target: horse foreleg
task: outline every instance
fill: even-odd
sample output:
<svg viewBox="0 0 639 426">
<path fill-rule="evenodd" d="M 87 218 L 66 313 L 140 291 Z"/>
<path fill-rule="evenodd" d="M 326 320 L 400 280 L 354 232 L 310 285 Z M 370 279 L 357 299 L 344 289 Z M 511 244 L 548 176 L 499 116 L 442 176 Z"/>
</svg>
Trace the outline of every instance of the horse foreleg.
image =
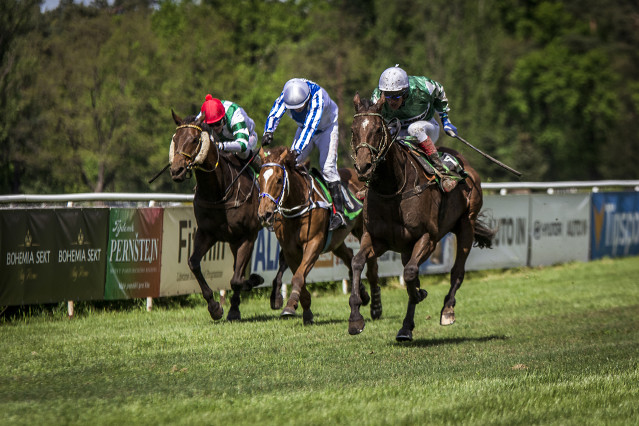
<svg viewBox="0 0 639 426">
<path fill-rule="evenodd" d="M 347 267 L 349 271 L 349 279 L 352 285 L 353 275 L 352 265 L 353 251 L 347 245 L 343 243 L 333 251 L 336 256 L 342 260 Z M 370 301 L 370 297 L 364 285 L 360 281 L 360 297 L 362 300 L 362 305 L 364 306 L 368 305 Z"/>
<path fill-rule="evenodd" d="M 251 281 L 245 279 L 247 267 L 250 261 L 253 249 L 254 239 L 243 240 L 240 244 L 229 244 L 234 257 L 234 272 L 231 281 L 231 288 L 233 292 L 231 299 L 231 306 L 226 320 L 232 321 L 241 319 L 241 314 L 239 308 L 241 301 L 241 290 L 250 290 L 252 287 Z M 261 277 L 257 276 L 257 279 L 251 275 L 251 279 L 259 284 Z"/>
<path fill-rule="evenodd" d="M 457 245 L 455 261 L 451 270 L 450 283 L 450 289 L 444 300 L 444 304 L 440 316 L 440 325 L 452 325 L 455 321 L 454 307 L 456 303 L 455 294 L 460 287 L 464 279 L 465 273 L 465 264 L 471 249 L 473 242 L 473 230 L 470 222 L 465 221 L 460 224 L 458 229 L 455 233 L 457 240 Z"/>
<path fill-rule="evenodd" d="M 313 318 L 313 314 L 310 308 L 311 306 L 311 295 L 306 286 L 303 286 L 301 290 L 300 297 L 300 304 L 303 309 L 303 325 L 312 325 L 314 322 Z"/>
<path fill-rule="evenodd" d="M 366 276 L 369 282 L 371 294 L 371 304 L 370 308 L 371 318 L 374 320 L 381 318 L 382 314 L 381 289 L 378 283 L 378 267 L 377 260 L 375 257 L 371 257 L 366 260 L 367 268 Z"/>
<path fill-rule="evenodd" d="M 280 250 L 279 257 L 279 267 L 276 275 L 272 283 L 272 287 L 271 291 L 270 300 L 271 309 L 276 310 L 281 309 L 283 305 L 283 299 L 281 291 L 283 274 L 288 267 L 282 250 Z"/>
<path fill-rule="evenodd" d="M 295 310 L 300 298 L 301 292 L 305 285 L 305 281 L 306 277 L 316 262 L 321 253 L 323 238 L 317 237 L 305 244 L 302 251 L 302 258 L 298 266 L 294 272 L 291 282 L 291 292 L 286 305 L 281 314 L 282 317 L 295 315 Z M 310 292 L 309 295 L 309 301 L 308 306 L 310 306 Z"/>
<path fill-rule="evenodd" d="M 427 296 L 426 290 L 420 288 L 419 271 L 419 267 L 430 255 L 434 249 L 435 244 L 428 234 L 424 234 L 414 246 L 412 253 L 402 253 L 402 263 L 404 264 L 403 277 L 406 285 L 409 298 L 406 315 L 403 321 L 402 328 L 397 332 L 396 341 L 412 341 L 412 332 L 415 326 L 414 320 L 415 308 L 417 304 L 424 300 Z"/>
<path fill-rule="evenodd" d="M 211 317 L 215 320 L 222 318 L 224 312 L 223 308 L 213 297 L 213 292 L 207 283 L 201 271 L 201 260 L 216 241 L 211 235 L 206 233 L 199 228 L 198 228 L 195 234 L 193 252 L 188 261 L 189 267 L 194 275 L 201 289 L 202 295 L 207 302 L 208 309 Z"/>
<path fill-rule="evenodd" d="M 351 309 L 348 330 L 349 334 L 354 335 L 361 333 L 364 329 L 365 325 L 365 321 L 360 312 L 360 308 L 362 301 L 360 294 L 361 282 L 361 275 L 365 264 L 369 258 L 374 258 L 375 253 L 373 249 L 373 245 L 369 233 L 365 232 L 362 237 L 360 243 L 360 248 L 358 252 L 353 258 L 351 263 L 352 269 L 352 277 L 351 294 L 349 300 L 349 305 Z"/>
</svg>

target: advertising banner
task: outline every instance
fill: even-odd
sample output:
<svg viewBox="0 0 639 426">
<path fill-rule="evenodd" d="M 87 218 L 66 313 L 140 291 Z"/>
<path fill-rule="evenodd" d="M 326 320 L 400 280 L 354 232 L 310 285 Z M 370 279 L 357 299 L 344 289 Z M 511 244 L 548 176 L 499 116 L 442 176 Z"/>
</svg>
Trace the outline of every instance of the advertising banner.
<svg viewBox="0 0 639 426">
<path fill-rule="evenodd" d="M 496 230 L 492 249 L 481 249 L 477 247 L 472 248 L 466 264 L 466 270 L 476 270 L 508 268 L 526 266 L 528 262 L 530 195 L 511 195 L 507 196 L 495 195 L 485 195 L 482 211 L 484 214 L 483 221 L 492 229 Z"/>
<path fill-rule="evenodd" d="M 614 257 L 639 255 L 639 192 L 612 192 L 610 193 L 598 193 L 592 194 L 591 259 L 597 259 L 605 256 Z"/>
<path fill-rule="evenodd" d="M 163 214 L 163 208 L 111 208 L 109 222 L 109 242 L 107 252 L 106 282 L 104 296 L 106 300 L 133 298 L 158 297 L 160 286 Z"/>
<path fill-rule="evenodd" d="M 586 262 L 589 258 L 590 228 L 590 194 L 571 194 L 567 195 L 531 195 L 531 238 L 530 266 L 550 265 L 576 261 Z"/>
<path fill-rule="evenodd" d="M 160 296 L 171 296 L 196 293 L 200 293 L 201 289 L 188 265 L 188 260 L 193 250 L 193 244 L 196 228 L 196 223 L 192 206 L 164 209 L 161 277 L 160 286 Z M 227 243 L 218 242 L 210 249 L 201 261 L 202 272 L 209 286 L 213 290 L 230 289 L 230 281 L 233 275 L 233 256 Z"/>
<path fill-rule="evenodd" d="M 28 209 L 23 210 L 0 210 L 0 249 L 2 253 L 3 268 L 0 277 L 0 304 L 9 305 L 48 303 L 55 303 L 66 300 L 93 300 L 102 298 L 104 288 L 106 236 L 108 217 L 108 209 Z"/>
</svg>

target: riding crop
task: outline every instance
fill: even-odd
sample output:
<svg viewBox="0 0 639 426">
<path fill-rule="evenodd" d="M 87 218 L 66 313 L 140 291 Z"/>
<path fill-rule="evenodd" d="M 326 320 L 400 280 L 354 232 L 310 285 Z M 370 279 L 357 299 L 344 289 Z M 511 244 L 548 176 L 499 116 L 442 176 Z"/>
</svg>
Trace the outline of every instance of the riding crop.
<svg viewBox="0 0 639 426">
<path fill-rule="evenodd" d="M 169 163 L 159 172 L 151 179 L 147 182 L 150 184 L 152 183 L 163 173 L 172 165 Z"/>
<path fill-rule="evenodd" d="M 480 154 L 491 161 L 508 171 L 514 174 L 518 177 L 522 177 L 522 173 L 510 167 L 475 147 L 465 140 L 456 134 L 452 134 L 447 132 L 447 134 L 451 136 L 456 138 Z"/>
</svg>

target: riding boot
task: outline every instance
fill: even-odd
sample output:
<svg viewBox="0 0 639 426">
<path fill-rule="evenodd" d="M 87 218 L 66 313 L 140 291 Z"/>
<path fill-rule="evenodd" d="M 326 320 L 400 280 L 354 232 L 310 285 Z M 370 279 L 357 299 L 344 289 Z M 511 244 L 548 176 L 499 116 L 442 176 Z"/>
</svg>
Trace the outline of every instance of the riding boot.
<svg viewBox="0 0 639 426">
<path fill-rule="evenodd" d="M 457 181 L 450 176 L 448 171 L 445 169 L 437 152 L 428 156 L 431 163 L 438 173 L 440 178 L 440 184 L 443 191 L 447 193 L 452 191 L 457 185 Z"/>
<path fill-rule="evenodd" d="M 435 169 L 436 173 L 440 178 L 441 189 L 446 193 L 451 191 L 455 188 L 457 184 L 456 180 L 451 177 L 446 169 L 443 165 L 438 154 L 433 141 L 428 135 L 426 139 L 419 143 L 418 145 L 425 153 Z"/>
<path fill-rule="evenodd" d="M 333 231 L 341 227 L 346 226 L 346 222 L 343 213 L 343 201 L 342 192 L 340 188 L 341 185 L 340 182 L 328 182 L 328 186 L 333 202 L 335 213 L 330 220 L 329 231 Z"/>
<path fill-rule="evenodd" d="M 254 170 L 257 175 L 259 175 L 261 168 L 262 163 L 262 159 L 259 154 L 260 153 L 251 153 L 249 156 L 247 161 L 250 161 L 252 157 L 254 157 L 250 165 L 250 167 Z"/>
</svg>

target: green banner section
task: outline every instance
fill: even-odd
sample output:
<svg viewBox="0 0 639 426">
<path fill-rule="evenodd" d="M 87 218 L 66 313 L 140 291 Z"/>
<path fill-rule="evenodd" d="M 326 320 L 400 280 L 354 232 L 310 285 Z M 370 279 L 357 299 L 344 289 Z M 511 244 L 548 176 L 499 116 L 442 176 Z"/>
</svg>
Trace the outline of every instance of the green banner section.
<svg viewBox="0 0 639 426">
<path fill-rule="evenodd" d="M 108 209 L 20 209 L 0 211 L 0 248 L 2 259 L 2 272 L 0 276 L 0 305 L 20 305 L 46 303 L 55 303 L 66 300 L 91 300 L 102 299 L 103 295 L 108 216 Z"/>
<path fill-rule="evenodd" d="M 128 209 L 114 208 L 110 210 L 109 225 L 109 242 L 107 252 L 107 265 L 104 298 L 108 300 L 131 298 L 158 297 L 160 286 L 163 213 L 162 208 Z"/>
</svg>

